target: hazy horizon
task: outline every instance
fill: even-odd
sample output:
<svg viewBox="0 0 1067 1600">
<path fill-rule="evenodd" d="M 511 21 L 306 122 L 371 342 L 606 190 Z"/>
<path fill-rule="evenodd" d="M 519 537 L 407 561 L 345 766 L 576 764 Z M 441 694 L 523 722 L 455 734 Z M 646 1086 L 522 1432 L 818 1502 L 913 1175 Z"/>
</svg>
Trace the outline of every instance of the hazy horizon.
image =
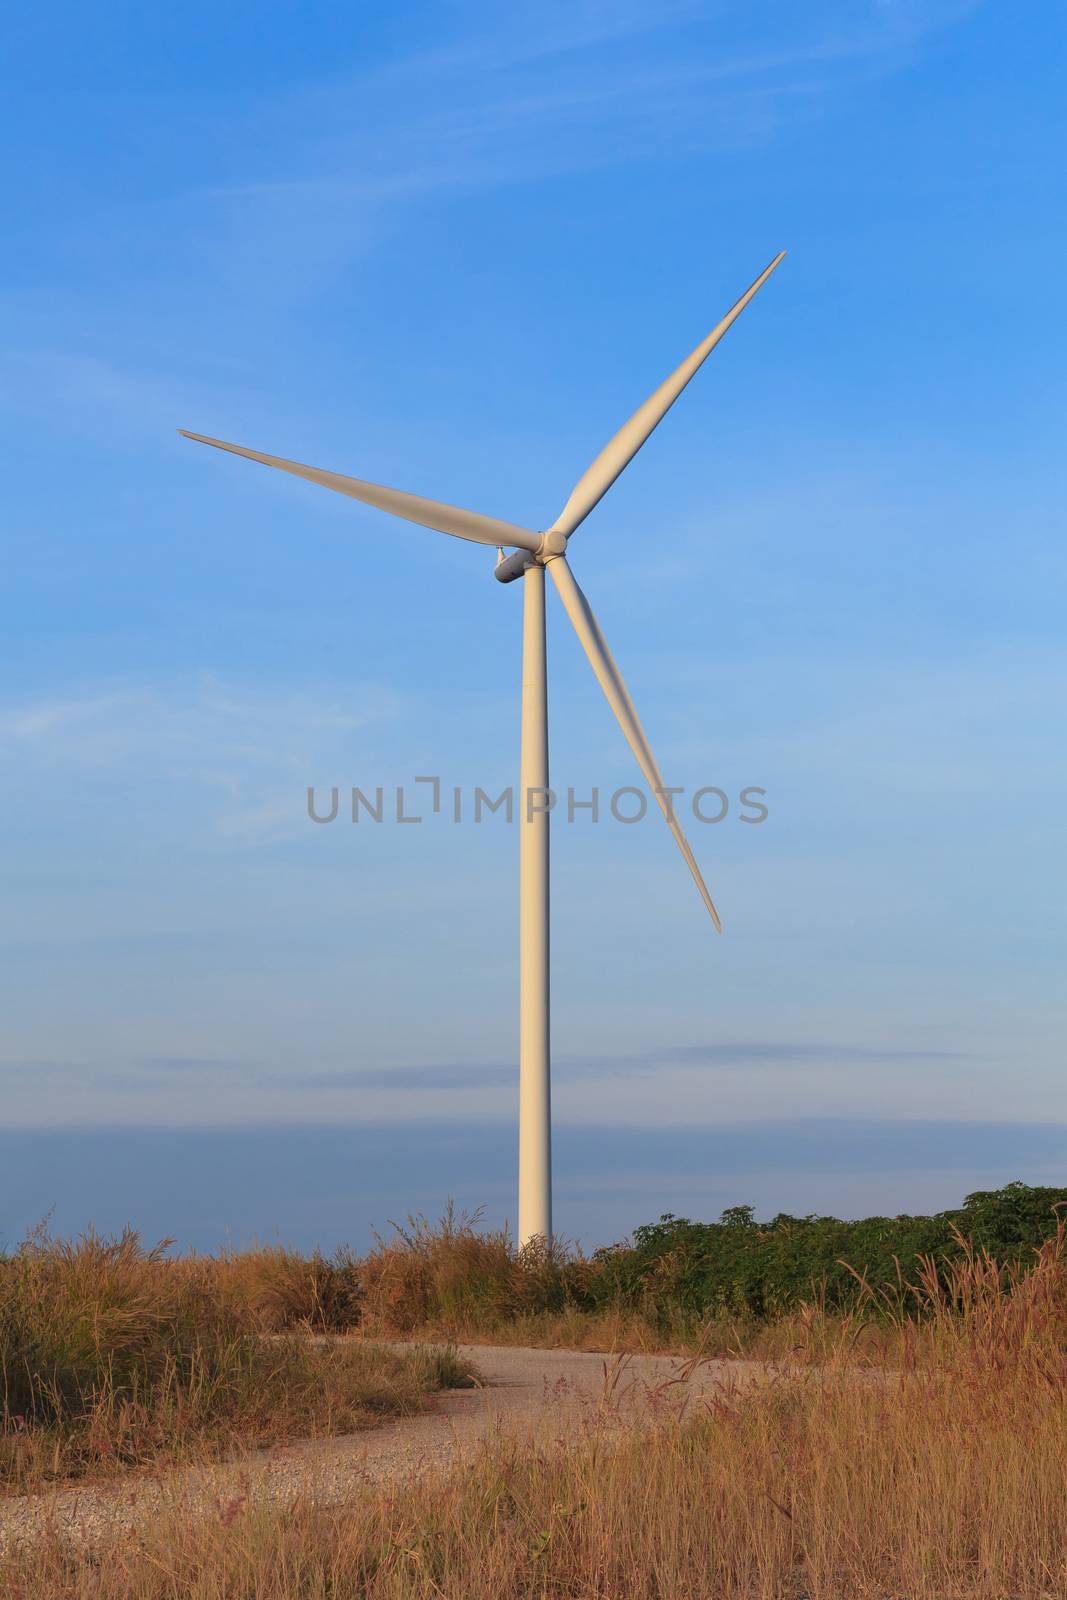
<svg viewBox="0 0 1067 1600">
<path fill-rule="evenodd" d="M 41 1221 L 65 1237 L 91 1226 L 110 1236 L 133 1224 L 148 1243 L 174 1237 L 177 1247 L 210 1251 L 258 1242 L 283 1242 L 301 1249 L 363 1248 L 414 1213 L 437 1219 L 451 1200 L 460 1212 L 480 1213 L 486 1226 L 513 1225 L 515 1141 L 510 1127 L 484 1121 L 467 1127 L 410 1122 L 373 1127 L 56 1129 L 0 1134 L 0 1248 L 10 1247 Z M 588 1249 L 618 1240 L 666 1211 L 712 1222 L 728 1205 L 751 1204 L 762 1221 L 776 1214 L 892 1215 L 949 1209 L 974 1190 L 996 1188 L 1016 1179 L 1062 1186 L 1066 1126 L 790 1118 L 711 1131 L 682 1128 L 652 1130 L 558 1128 L 555 1152 L 556 1205 L 568 1222 L 561 1234 Z"/>
</svg>

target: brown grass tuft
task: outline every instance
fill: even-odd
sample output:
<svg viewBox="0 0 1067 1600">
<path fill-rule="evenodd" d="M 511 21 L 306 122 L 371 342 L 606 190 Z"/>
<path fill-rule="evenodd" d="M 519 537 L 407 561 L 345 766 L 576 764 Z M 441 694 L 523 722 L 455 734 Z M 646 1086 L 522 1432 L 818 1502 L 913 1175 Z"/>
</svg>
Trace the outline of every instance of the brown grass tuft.
<svg viewBox="0 0 1067 1600">
<path fill-rule="evenodd" d="M 375 1248 L 360 1264 L 364 1320 L 369 1329 L 405 1335 L 421 1330 L 446 1331 L 450 1337 L 488 1336 L 528 1314 L 561 1312 L 567 1305 L 586 1264 L 570 1254 L 564 1241 L 549 1248 L 538 1242 L 517 1251 L 505 1231 L 482 1231 L 477 1216 L 456 1215 L 451 1206 L 437 1225 L 421 1217 L 408 1218 L 407 1228 L 395 1227 L 391 1240 L 378 1239 Z"/>
</svg>

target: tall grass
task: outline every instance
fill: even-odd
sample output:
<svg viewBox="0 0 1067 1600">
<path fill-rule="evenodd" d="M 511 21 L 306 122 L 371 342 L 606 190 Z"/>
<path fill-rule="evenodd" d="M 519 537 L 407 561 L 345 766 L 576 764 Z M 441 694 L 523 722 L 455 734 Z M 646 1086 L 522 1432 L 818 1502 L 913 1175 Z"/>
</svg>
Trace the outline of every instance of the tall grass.
<svg viewBox="0 0 1067 1600">
<path fill-rule="evenodd" d="M 375 1248 L 358 1264 L 364 1326 L 403 1335 L 427 1328 L 449 1328 L 455 1337 L 493 1332 L 528 1317 L 556 1314 L 576 1307 L 584 1296 L 593 1267 L 561 1242 L 549 1247 L 538 1240 L 518 1250 L 505 1230 L 482 1230 L 478 1216 L 457 1215 L 451 1206 L 437 1225 L 419 1217 L 409 1218 L 407 1228 L 397 1227 L 389 1240 L 378 1239 Z"/>
<path fill-rule="evenodd" d="M 591 1419 L 584 1437 L 561 1448 L 551 1438 L 495 1437 L 474 1461 L 446 1476 L 364 1491 L 344 1507 L 277 1509 L 252 1496 L 238 1515 L 174 1516 L 142 1537 L 87 1554 L 53 1541 L 9 1560 L 0 1577 L 17 1600 L 172 1600 L 356 1600 L 538 1600 L 566 1596 L 597 1600 L 1021 1600 L 1067 1598 L 1067 1270 L 1062 1229 L 1022 1268 L 971 1247 L 945 1273 L 932 1264 L 909 1289 L 888 1292 L 893 1361 L 856 1371 L 856 1328 L 837 1321 L 837 1338 L 817 1362 L 784 1368 L 775 1379 L 711 1398 L 681 1422 L 656 1410 L 621 1427 L 610 1414 Z"/>
<path fill-rule="evenodd" d="M 355 1327 L 361 1320 L 362 1294 L 359 1260 L 343 1247 L 332 1259 L 317 1251 L 308 1257 L 281 1245 L 226 1252 L 210 1258 L 183 1257 L 191 1272 L 208 1271 L 217 1293 L 247 1330 L 262 1333 L 274 1333 L 298 1327 L 316 1332 L 341 1331 Z"/>
<path fill-rule="evenodd" d="M 112 1241 L 90 1233 L 73 1244 L 37 1233 L 0 1266 L 0 1481 L 24 1489 L 54 1479 L 179 1458 L 218 1454 L 239 1444 L 266 1444 L 288 1437 L 352 1430 L 381 1413 L 415 1409 L 420 1392 L 455 1377 L 452 1367 L 363 1343 L 325 1351 L 296 1331 L 298 1323 L 313 1330 L 326 1320 L 321 1276 L 314 1265 L 278 1252 L 261 1252 L 253 1259 L 168 1258 L 165 1245 L 146 1250 L 131 1231 Z"/>
</svg>

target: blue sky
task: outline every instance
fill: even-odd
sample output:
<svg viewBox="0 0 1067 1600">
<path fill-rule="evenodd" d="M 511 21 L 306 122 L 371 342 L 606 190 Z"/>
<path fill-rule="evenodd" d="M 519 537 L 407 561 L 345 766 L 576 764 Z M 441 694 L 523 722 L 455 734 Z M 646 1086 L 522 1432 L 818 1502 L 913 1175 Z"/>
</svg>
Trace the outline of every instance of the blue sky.
<svg viewBox="0 0 1067 1600">
<path fill-rule="evenodd" d="M 1067 1139 L 1063 1062 L 1064 571 L 1063 12 L 1051 3 L 877 3 L 205 6 L 13 6 L 3 148 L 8 233 L 0 296 L 6 498 L 0 725 L 0 1080 L 7 1155 L 0 1178 L 0 1232 L 9 1238 L 52 1206 L 59 1227 L 134 1224 L 208 1246 L 229 1235 L 361 1241 L 388 1217 L 456 1201 L 510 1216 L 515 1110 L 515 836 L 502 822 L 313 826 L 305 789 L 406 784 L 423 772 L 469 790 L 514 780 L 520 593 L 492 582 L 491 555 L 178 439 L 179 425 L 544 527 L 604 441 L 781 247 L 789 257 L 571 545 L 573 567 L 599 613 L 669 783 L 767 789 L 768 822 L 689 828 L 727 932 L 717 940 L 661 823 L 556 828 L 553 962 L 559 1225 L 595 1244 L 669 1208 L 713 1215 L 725 1204 L 847 1213 L 951 1204 L 966 1189 L 1015 1177 L 1062 1182 Z M 636 782 L 631 758 L 556 607 L 550 617 L 554 782 L 584 791 Z"/>
</svg>

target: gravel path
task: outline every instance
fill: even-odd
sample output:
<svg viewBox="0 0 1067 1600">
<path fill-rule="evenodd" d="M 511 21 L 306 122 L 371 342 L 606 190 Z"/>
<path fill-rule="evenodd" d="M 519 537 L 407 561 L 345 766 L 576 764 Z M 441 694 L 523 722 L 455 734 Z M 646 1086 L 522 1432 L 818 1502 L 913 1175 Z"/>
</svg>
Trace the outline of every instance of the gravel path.
<svg viewBox="0 0 1067 1600">
<path fill-rule="evenodd" d="M 611 1422 L 670 1409 L 680 1411 L 711 1392 L 751 1380 L 761 1371 L 754 1364 L 716 1360 L 694 1366 L 688 1358 L 641 1355 L 611 1357 L 596 1353 L 462 1345 L 459 1351 L 478 1367 L 482 1388 L 446 1391 L 432 1398 L 428 1412 L 342 1437 L 295 1443 L 212 1468 L 177 1471 L 155 1478 L 134 1474 L 107 1483 L 0 1500 L 0 1548 L 34 1539 L 47 1529 L 87 1541 L 118 1530 L 136 1531 L 137 1525 L 172 1503 L 217 1515 L 259 1497 L 283 1503 L 301 1496 L 327 1504 L 345 1500 L 362 1484 L 439 1470 L 479 1444 L 489 1430 L 528 1432 L 548 1426 L 560 1440 L 597 1417 Z"/>
</svg>

